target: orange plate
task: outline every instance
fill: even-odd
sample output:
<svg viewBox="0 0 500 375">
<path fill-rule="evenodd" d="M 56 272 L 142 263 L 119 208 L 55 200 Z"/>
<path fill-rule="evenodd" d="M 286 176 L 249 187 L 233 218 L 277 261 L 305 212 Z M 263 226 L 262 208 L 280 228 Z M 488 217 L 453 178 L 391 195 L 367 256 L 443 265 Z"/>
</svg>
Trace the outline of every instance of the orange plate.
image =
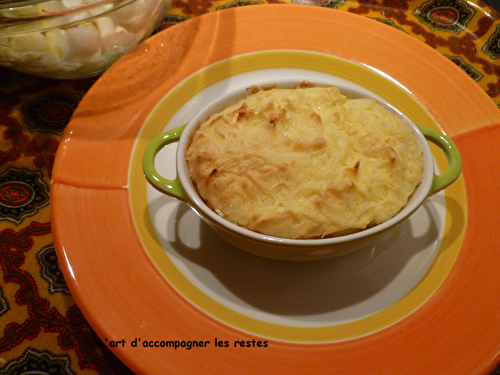
<svg viewBox="0 0 500 375">
<path fill-rule="evenodd" d="M 59 260 L 70 289 L 84 314 L 103 341 L 136 373 L 161 374 L 269 374 L 317 374 L 326 373 L 353 374 L 489 374 L 499 361 L 500 337 L 500 276 L 496 266 L 500 261 L 500 215 L 500 199 L 495 191 L 500 181 L 500 173 L 493 163 L 500 136 L 500 112 L 483 90 L 454 64 L 437 52 L 410 36 L 373 20 L 342 11 L 298 5 L 260 5 L 219 11 L 189 20 L 155 35 L 123 58 L 103 75 L 83 99 L 68 126 L 57 155 L 51 191 L 53 229 Z M 312 340 L 286 339 L 286 325 L 276 334 L 266 334 L 266 325 L 253 320 L 253 328 L 241 330 L 234 316 L 207 312 L 202 303 L 191 298 L 198 292 L 191 284 L 189 295 L 171 283 L 167 259 L 161 266 L 144 241 L 150 218 L 146 207 L 137 209 L 136 199 L 147 184 L 141 177 L 137 153 L 162 130 L 146 127 L 156 106 L 171 92 L 187 92 L 179 89 L 191 77 L 209 82 L 219 79 L 203 75 L 213 67 L 243 56 L 260 56 L 260 51 L 278 51 L 329 56 L 365 67 L 386 82 L 382 87 L 391 87 L 407 94 L 393 98 L 396 102 L 415 101 L 418 111 L 409 117 L 430 117 L 458 144 L 464 159 L 463 176 L 454 188 L 459 193 L 447 193 L 447 243 L 422 282 L 396 304 L 404 305 L 419 293 L 429 276 L 439 274 L 430 295 L 410 312 L 370 331 L 371 319 L 350 322 L 349 328 L 362 333 L 340 339 Z M 207 347 L 187 348 L 142 347 L 142 341 L 209 341 Z M 215 338 L 225 341 L 267 341 L 267 346 L 253 348 L 215 347 Z M 356 69 L 342 73 L 344 78 L 351 79 L 380 94 L 376 81 L 357 78 Z M 251 65 L 250 70 L 259 70 L 260 59 L 243 58 Z M 131 344 L 135 338 L 141 339 L 137 348 Z"/>
</svg>

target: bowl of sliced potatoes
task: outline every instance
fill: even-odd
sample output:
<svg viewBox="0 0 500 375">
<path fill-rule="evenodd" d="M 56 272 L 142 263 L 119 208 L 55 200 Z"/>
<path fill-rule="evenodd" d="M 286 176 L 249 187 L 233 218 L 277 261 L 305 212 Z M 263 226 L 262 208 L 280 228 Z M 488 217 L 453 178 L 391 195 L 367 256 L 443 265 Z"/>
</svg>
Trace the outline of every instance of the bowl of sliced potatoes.
<svg viewBox="0 0 500 375">
<path fill-rule="evenodd" d="M 0 2 L 0 65 L 32 75 L 58 79 L 73 79 L 90 77 L 102 73 L 121 57 L 150 35 L 155 30 L 173 0 L 26 0 L 8 0 Z"/>
</svg>

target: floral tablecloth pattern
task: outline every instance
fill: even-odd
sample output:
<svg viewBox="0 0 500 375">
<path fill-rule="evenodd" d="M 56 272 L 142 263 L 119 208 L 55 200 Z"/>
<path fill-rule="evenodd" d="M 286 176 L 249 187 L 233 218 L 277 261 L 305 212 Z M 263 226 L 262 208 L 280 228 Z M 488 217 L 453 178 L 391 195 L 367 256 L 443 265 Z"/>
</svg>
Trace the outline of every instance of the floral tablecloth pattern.
<svg viewBox="0 0 500 375">
<path fill-rule="evenodd" d="M 0 67 L 0 270 L 0 374 L 126 374 L 131 373 L 99 339 L 83 316 L 70 293 L 59 268 L 51 232 L 50 205 L 50 191 L 51 173 L 59 142 L 74 110 L 82 98 L 98 78 L 71 81 L 55 80 L 33 77 Z M 377 20 L 411 35 L 439 51 L 459 66 L 500 106 L 500 13 L 486 3 L 460 0 L 315 0 L 315 5 L 354 13 Z M 230 7 L 249 6 L 265 2 L 252 0 L 175 0 L 159 27 L 158 32 L 188 19 Z M 264 3 L 308 3 L 308 0 L 268 0 Z M 500 366 L 494 373 L 500 374 Z"/>
</svg>

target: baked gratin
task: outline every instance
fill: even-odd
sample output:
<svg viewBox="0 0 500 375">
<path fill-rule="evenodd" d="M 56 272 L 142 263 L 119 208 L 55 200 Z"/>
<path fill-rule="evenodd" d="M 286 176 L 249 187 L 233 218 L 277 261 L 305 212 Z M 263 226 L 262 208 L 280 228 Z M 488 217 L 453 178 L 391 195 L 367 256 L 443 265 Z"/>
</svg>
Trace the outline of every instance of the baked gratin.
<svg viewBox="0 0 500 375">
<path fill-rule="evenodd" d="M 253 87 L 248 97 L 216 114 L 199 124 L 190 137 L 186 151 L 186 159 L 191 177 L 200 195 L 211 208 L 228 221 L 253 231 L 278 237 L 302 239 L 335 236 L 351 233 L 382 223 L 397 214 L 405 205 L 422 178 L 423 162 L 423 151 L 410 126 L 399 115 L 372 99 L 348 99 L 335 87 L 314 87 L 307 83 L 292 89 L 271 88 L 259 90 Z"/>
</svg>

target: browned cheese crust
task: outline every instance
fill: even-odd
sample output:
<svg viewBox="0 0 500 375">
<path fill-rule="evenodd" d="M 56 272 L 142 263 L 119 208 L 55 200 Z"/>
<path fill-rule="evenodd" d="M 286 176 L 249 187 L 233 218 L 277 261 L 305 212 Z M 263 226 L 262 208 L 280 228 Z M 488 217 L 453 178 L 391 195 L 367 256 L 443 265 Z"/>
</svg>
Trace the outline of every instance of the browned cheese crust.
<svg viewBox="0 0 500 375">
<path fill-rule="evenodd" d="M 421 181 L 423 166 L 422 148 L 408 124 L 397 114 L 371 99 L 346 99 L 336 87 L 310 87 L 306 84 L 297 89 L 282 89 L 254 90 L 247 98 L 200 123 L 191 136 L 186 151 L 186 157 L 191 177 L 200 195 L 212 209 L 227 220 L 252 231 L 285 238 L 317 238 L 354 232 L 383 222 L 394 216 L 406 205 L 409 198 Z"/>
</svg>

